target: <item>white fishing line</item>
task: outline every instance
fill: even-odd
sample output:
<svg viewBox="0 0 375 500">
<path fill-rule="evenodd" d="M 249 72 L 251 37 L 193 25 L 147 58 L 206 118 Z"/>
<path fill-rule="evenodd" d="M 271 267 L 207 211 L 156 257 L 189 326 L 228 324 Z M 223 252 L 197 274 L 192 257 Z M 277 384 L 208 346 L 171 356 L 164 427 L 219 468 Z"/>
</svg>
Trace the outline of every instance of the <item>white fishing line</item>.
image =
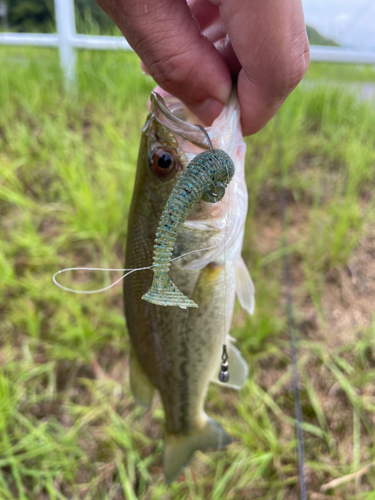
<svg viewBox="0 0 375 500">
<path fill-rule="evenodd" d="M 216 245 L 201 250 L 206 250 L 214 248 L 221 244 L 223 240 L 224 275 L 224 296 L 223 319 L 223 345 L 226 345 L 226 339 L 227 335 L 226 328 L 226 298 L 227 294 L 226 267 L 226 244 L 228 225 L 230 205 L 230 193 L 229 182 L 230 184 L 229 170 L 227 165 L 225 165 L 227 173 L 228 184 L 228 188 L 227 193 L 228 201 L 226 209 L 220 205 L 219 208 L 222 213 L 225 211 L 225 226 L 224 237 Z M 187 346 L 192 353 L 197 354 L 197 351 L 194 350 L 190 344 L 186 335 L 186 327 L 189 315 L 189 311 L 187 310 L 188 313 L 185 320 L 183 330 L 183 334 L 185 342 Z M 180 258 L 189 254 L 197 251 L 194 250 L 176 258 Z M 207 136 L 207 133 L 202 127 L 198 127 L 201 128 Z M 211 143 L 208 138 L 208 140 L 212 149 Z"/>
<path fill-rule="evenodd" d="M 230 185 L 229 170 L 226 164 L 227 175 L 228 181 L 228 190 L 227 192 L 228 200 L 225 221 L 224 243 L 223 247 L 224 267 L 224 301 L 223 336 L 223 340 L 222 347 L 223 345 L 222 355 L 221 359 L 224 360 L 225 354 L 228 362 L 227 348 L 226 344 L 227 336 L 226 320 L 227 312 L 226 308 L 227 306 L 227 299 L 226 301 L 227 293 L 226 266 L 226 242 L 228 226 L 229 215 L 230 207 Z M 245 456 L 241 461 L 234 461 L 229 460 L 225 453 L 225 450 L 222 450 L 223 446 L 223 440 L 224 430 L 220 427 L 218 435 L 218 444 L 217 451 L 222 451 L 222 455 L 224 459 L 229 463 L 237 465 L 241 464 L 245 460 Z M 230 378 L 230 370 L 228 365 L 228 372 Z M 221 371 L 219 375 L 221 375 Z"/>
<path fill-rule="evenodd" d="M 227 287 L 226 272 L 226 244 L 230 207 L 230 190 L 229 185 L 230 181 L 229 174 L 229 170 L 227 166 L 226 167 L 228 179 L 228 188 L 227 192 L 228 200 L 225 217 L 225 229 L 223 241 L 224 279 L 224 305 L 223 309 L 224 313 L 223 324 L 224 328 L 223 337 L 223 345 L 226 345 L 227 334 L 226 327 L 226 317 L 227 313 L 226 308 Z M 220 428 L 218 434 L 218 441 L 217 452 L 220 452 L 223 459 L 228 463 L 235 465 L 241 465 L 246 459 L 246 455 L 240 460 L 238 459 L 234 461 L 230 460 L 226 455 L 226 450 L 223 446 L 223 440 L 224 432 L 223 428 Z M 187 313 L 183 327 L 183 334 L 186 345 L 193 354 L 198 354 L 192 347 L 186 336 L 186 327 L 189 315 L 189 308 L 185 308 Z M 213 248 L 221 243 L 221 240 L 218 244 L 210 248 Z M 220 207 L 221 211 L 224 212 L 224 208 Z"/>
<path fill-rule="evenodd" d="M 226 345 L 227 332 L 226 323 L 227 310 L 226 309 L 227 286 L 226 273 L 226 244 L 228 227 L 230 207 L 230 181 L 229 170 L 227 165 L 225 165 L 227 174 L 228 185 L 227 194 L 228 201 L 226 209 L 219 205 L 220 212 L 225 214 L 225 226 L 224 237 L 215 245 L 201 250 L 206 250 L 214 248 L 221 244 L 223 241 L 223 249 L 224 271 L 224 296 L 223 319 L 223 340 L 222 344 Z M 184 323 L 183 332 L 184 339 L 187 346 L 192 353 L 197 354 L 197 352 L 192 347 L 186 335 L 186 327 L 189 315 L 189 311 L 187 309 L 187 315 Z M 210 145 L 211 150 L 213 150 L 212 145 L 207 133 L 203 127 L 199 127 L 205 134 Z M 183 255 L 173 259 L 172 260 L 183 257 L 192 253 L 196 252 L 196 250 L 193 250 Z"/>
<path fill-rule="evenodd" d="M 132 269 L 108 268 L 95 268 L 81 267 L 67 268 L 60 270 L 53 275 L 52 278 L 53 283 L 61 289 L 67 291 L 71 293 L 82 294 L 89 294 L 100 293 L 108 290 L 113 287 L 134 271 L 150 269 L 154 266 L 150 266 L 148 267 Z M 113 283 L 112 284 L 102 288 L 94 290 L 78 290 L 70 288 L 60 284 L 55 277 L 66 272 L 73 271 L 78 271 L 81 270 L 90 271 L 113 272 L 128 272 L 122 276 Z"/>
<path fill-rule="evenodd" d="M 230 208 L 230 185 L 229 170 L 226 164 L 226 166 L 228 181 L 228 187 L 227 194 L 228 200 L 226 210 L 220 206 L 222 212 L 226 211 L 225 218 L 225 228 L 223 242 L 224 277 L 224 283 L 223 326 L 223 346 L 226 346 L 227 332 L 227 324 L 226 320 L 227 312 L 227 290 L 226 267 L 226 245 Z M 241 465 L 245 461 L 246 457 L 244 457 L 240 460 L 231 461 L 226 455 L 226 451 L 223 446 L 224 429 L 220 428 L 218 434 L 218 441 L 217 452 L 221 452 L 222 458 L 228 463 L 236 465 Z M 186 336 L 186 327 L 189 315 L 189 310 L 187 309 L 187 313 L 183 327 L 183 334 L 186 345 L 193 354 L 198 354 L 192 347 Z"/>
<path fill-rule="evenodd" d="M 226 308 L 227 303 L 226 299 L 227 293 L 226 267 L 226 244 L 228 225 L 230 205 L 230 185 L 229 170 L 227 164 L 225 164 L 227 172 L 228 186 L 227 194 L 228 196 L 228 201 L 225 220 L 225 227 L 223 247 L 224 253 L 223 252 L 224 262 L 224 328 L 223 341 L 223 345 L 226 345 L 226 339 L 227 335 L 226 330 L 226 317 L 227 313 Z"/>
<path fill-rule="evenodd" d="M 131 269 L 117 268 L 74 267 L 70 268 L 66 268 L 58 271 L 52 276 L 52 280 L 55 285 L 61 289 L 68 292 L 78 294 L 91 294 L 104 292 L 114 287 L 130 274 L 137 271 L 150 270 L 157 266 L 154 265 L 144 267 Z M 93 290 L 78 290 L 61 285 L 56 278 L 59 275 L 71 271 L 88 271 L 111 272 L 124 272 L 125 274 L 108 286 Z M 227 298 L 226 255 L 226 244 L 228 229 L 230 206 L 230 179 L 228 166 L 226 165 L 228 184 L 227 197 L 228 201 L 226 209 L 220 205 L 219 208 L 222 213 L 225 211 L 225 226 L 224 237 L 213 246 L 192 250 L 169 260 L 172 262 L 194 253 L 214 249 L 223 243 L 224 279 L 223 335 L 223 349 L 226 349 L 227 329 L 227 303 L 226 298 Z M 232 461 L 228 459 L 223 448 L 223 440 L 224 430 L 220 429 L 218 435 L 218 444 L 217 451 L 222 452 L 223 458 L 229 463 L 239 465 L 244 461 L 246 457 L 239 461 Z M 179 306 L 187 312 L 182 331 L 185 342 L 189 350 L 196 356 L 197 352 L 191 345 L 186 335 L 186 328 L 189 316 L 189 308 Z M 212 145 L 208 136 L 208 141 L 212 150 Z M 206 136 L 207 132 L 202 128 Z"/>
<path fill-rule="evenodd" d="M 146 266 L 146 267 L 130 269 L 116 268 L 106 268 L 84 267 L 78 267 L 66 268 L 58 271 L 52 276 L 52 280 L 54 284 L 58 287 L 63 290 L 71 293 L 82 294 L 89 294 L 100 293 L 109 290 L 120 282 L 126 277 L 130 274 L 136 271 L 147 270 L 153 269 L 156 265 Z M 123 275 L 113 283 L 105 287 L 99 289 L 91 290 L 78 290 L 64 286 L 57 281 L 56 277 L 61 274 L 71 271 L 81 271 L 79 270 L 89 271 L 112 272 L 123 272 L 127 273 Z M 171 258 L 171 262 L 179 259 L 193 253 L 201 251 L 210 250 L 216 247 L 221 244 L 221 240 L 218 243 L 210 247 L 198 249 L 193 250 L 172 259 Z"/>
</svg>

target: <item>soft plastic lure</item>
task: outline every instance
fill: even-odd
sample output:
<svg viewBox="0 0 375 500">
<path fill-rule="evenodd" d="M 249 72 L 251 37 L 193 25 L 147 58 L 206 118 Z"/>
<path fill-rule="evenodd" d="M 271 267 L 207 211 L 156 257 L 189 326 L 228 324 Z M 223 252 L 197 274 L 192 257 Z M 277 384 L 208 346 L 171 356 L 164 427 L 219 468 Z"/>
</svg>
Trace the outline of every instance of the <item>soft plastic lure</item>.
<svg viewBox="0 0 375 500">
<path fill-rule="evenodd" d="M 152 285 L 149 291 L 141 298 L 155 304 L 164 306 L 199 307 L 196 303 L 184 295 L 173 282 L 168 275 L 172 253 L 179 230 L 195 204 L 200 200 L 211 203 L 216 203 L 222 199 L 229 181 L 233 178 L 235 169 L 234 164 L 230 157 L 222 150 L 214 150 L 210 144 L 211 150 L 200 153 L 187 165 L 172 191 L 163 210 L 157 229 L 153 255 L 154 275 Z"/>
</svg>

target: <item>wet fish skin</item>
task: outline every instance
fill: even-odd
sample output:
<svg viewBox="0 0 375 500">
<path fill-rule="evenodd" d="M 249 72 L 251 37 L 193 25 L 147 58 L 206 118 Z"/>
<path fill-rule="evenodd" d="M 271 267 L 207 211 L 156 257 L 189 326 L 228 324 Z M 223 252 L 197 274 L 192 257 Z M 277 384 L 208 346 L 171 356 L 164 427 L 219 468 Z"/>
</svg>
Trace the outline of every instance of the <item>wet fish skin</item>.
<svg viewBox="0 0 375 500">
<path fill-rule="evenodd" d="M 187 311 L 174 307 L 162 307 L 140 299 L 151 287 L 153 274 L 151 270 L 133 272 L 124 281 L 125 314 L 131 343 L 131 386 L 136 401 L 145 407 L 151 404 L 154 390 L 159 391 L 165 412 L 164 453 L 164 471 L 167 482 L 173 481 L 190 460 L 195 450 L 203 450 L 228 445 L 232 438 L 204 412 L 204 404 L 210 379 L 219 369 L 222 344 L 229 329 L 233 308 L 236 283 L 235 272 L 242 244 L 246 197 L 240 178 L 232 189 L 232 199 L 228 195 L 215 207 L 208 207 L 207 203 L 199 202 L 189 216 L 177 239 L 174 254 L 182 255 L 193 249 L 214 246 L 214 250 L 192 254 L 172 263 L 169 276 L 182 292 L 197 303 L 200 308 Z M 160 179 L 151 168 L 152 152 L 159 147 L 167 148 L 181 166 L 186 167 L 192 157 L 203 149 L 201 132 L 175 118 L 158 98 L 154 98 L 152 110 L 146 122 L 141 139 L 133 197 L 129 217 L 125 268 L 143 268 L 152 264 L 156 229 L 164 206 L 181 173 L 178 168 L 165 178 Z M 223 221 L 229 205 L 234 216 L 225 225 Z M 222 242 L 225 230 L 227 234 L 224 260 Z M 245 154 L 241 143 L 238 147 L 240 156 Z M 247 377 L 245 369 L 240 377 Z"/>
</svg>

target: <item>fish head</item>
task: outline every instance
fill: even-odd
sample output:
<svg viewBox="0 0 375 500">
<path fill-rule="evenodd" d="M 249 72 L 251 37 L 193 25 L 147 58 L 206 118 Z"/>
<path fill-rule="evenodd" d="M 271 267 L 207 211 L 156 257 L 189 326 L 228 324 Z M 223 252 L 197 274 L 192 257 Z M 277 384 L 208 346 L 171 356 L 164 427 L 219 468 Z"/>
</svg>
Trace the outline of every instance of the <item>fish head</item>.
<svg viewBox="0 0 375 500">
<path fill-rule="evenodd" d="M 231 242 L 242 240 L 243 227 L 247 208 L 247 193 L 244 180 L 244 159 L 246 150 L 241 131 L 239 105 L 234 91 L 228 103 L 211 127 L 205 128 L 214 149 L 225 151 L 233 161 L 234 169 L 218 180 L 215 191 L 221 190 L 218 201 L 210 196 L 209 191 L 193 208 L 188 216 L 176 245 L 178 254 L 186 253 L 197 247 L 216 245 L 215 249 L 195 254 L 186 259 L 181 259 L 178 265 L 198 270 L 221 256 L 224 246 L 228 249 Z M 159 216 L 175 184 L 192 159 L 200 153 L 209 150 L 210 146 L 202 130 L 195 125 L 201 125 L 198 119 L 178 99 L 171 97 L 162 97 L 153 91 L 151 95 L 151 109 L 143 129 L 137 176 L 142 178 L 141 182 L 144 188 L 143 197 L 144 209 Z M 218 243 L 225 233 L 226 242 Z"/>
</svg>

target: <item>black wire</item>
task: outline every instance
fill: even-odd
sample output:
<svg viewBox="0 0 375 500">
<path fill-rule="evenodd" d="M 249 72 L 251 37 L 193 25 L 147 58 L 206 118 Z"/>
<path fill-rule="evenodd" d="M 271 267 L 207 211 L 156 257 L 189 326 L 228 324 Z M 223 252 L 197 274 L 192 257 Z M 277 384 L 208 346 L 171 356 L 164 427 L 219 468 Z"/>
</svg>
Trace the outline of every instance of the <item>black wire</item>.
<svg viewBox="0 0 375 500">
<path fill-rule="evenodd" d="M 304 445 L 303 430 L 302 425 L 303 423 L 300 390 L 299 385 L 299 376 L 297 362 L 297 356 L 298 358 L 295 322 L 293 307 L 292 284 L 289 255 L 287 252 L 288 241 L 285 235 L 286 225 L 286 202 L 285 191 L 283 183 L 281 160 L 282 149 L 277 127 L 278 120 L 276 116 L 275 123 L 275 129 L 277 140 L 277 151 L 279 171 L 279 179 L 280 185 L 279 189 L 280 195 L 280 206 L 282 226 L 282 240 L 283 254 L 284 276 L 286 286 L 288 327 L 290 339 L 290 349 L 292 365 L 292 379 L 296 424 L 297 443 L 301 500 L 307 500 L 306 480 L 304 466 Z"/>
</svg>

